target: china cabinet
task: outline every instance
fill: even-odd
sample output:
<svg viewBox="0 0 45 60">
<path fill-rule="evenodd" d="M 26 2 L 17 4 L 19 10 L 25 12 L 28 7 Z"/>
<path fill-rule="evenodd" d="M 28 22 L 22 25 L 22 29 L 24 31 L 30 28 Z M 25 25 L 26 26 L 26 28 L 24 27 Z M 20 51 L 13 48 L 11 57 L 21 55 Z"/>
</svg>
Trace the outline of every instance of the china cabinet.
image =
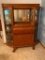
<svg viewBox="0 0 45 60">
<path fill-rule="evenodd" d="M 7 40 L 9 42 L 13 41 L 13 44 L 14 52 L 17 47 L 31 46 L 32 46 L 34 50 L 34 44 L 35 46 L 34 42 L 35 44 L 35 40 L 37 33 L 38 23 L 39 17 L 39 13 L 40 5 L 38 4 L 4 4 L 2 5 L 3 7 L 4 16 L 5 28 Z"/>
</svg>

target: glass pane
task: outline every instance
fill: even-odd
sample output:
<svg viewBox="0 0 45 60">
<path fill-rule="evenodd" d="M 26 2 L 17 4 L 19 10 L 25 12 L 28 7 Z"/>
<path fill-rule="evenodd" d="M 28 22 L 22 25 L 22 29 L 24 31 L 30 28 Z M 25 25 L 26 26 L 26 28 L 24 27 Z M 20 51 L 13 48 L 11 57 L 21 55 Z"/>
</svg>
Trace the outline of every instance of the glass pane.
<svg viewBox="0 0 45 60">
<path fill-rule="evenodd" d="M 25 22 L 30 20 L 30 10 L 28 9 L 14 9 L 14 22 Z"/>
<path fill-rule="evenodd" d="M 12 31 L 11 22 L 11 16 L 10 18 L 11 14 L 10 16 L 10 10 L 4 10 L 4 15 L 5 21 L 4 19 L 5 25 L 6 36 L 7 42 L 10 42 L 8 43 L 12 42 L 12 33 L 11 35 Z"/>
<path fill-rule="evenodd" d="M 31 8 L 31 15 L 30 19 L 33 20 L 34 12 L 33 8 L 32 10 Z"/>
<path fill-rule="evenodd" d="M 39 10 L 36 10 L 35 13 L 35 20 L 38 20 L 39 16 Z"/>
<path fill-rule="evenodd" d="M 5 22 L 6 24 L 10 24 L 11 22 L 10 14 L 10 10 L 4 10 Z"/>
<path fill-rule="evenodd" d="M 6 33 L 7 42 L 10 43 L 12 43 L 12 33 Z"/>
</svg>

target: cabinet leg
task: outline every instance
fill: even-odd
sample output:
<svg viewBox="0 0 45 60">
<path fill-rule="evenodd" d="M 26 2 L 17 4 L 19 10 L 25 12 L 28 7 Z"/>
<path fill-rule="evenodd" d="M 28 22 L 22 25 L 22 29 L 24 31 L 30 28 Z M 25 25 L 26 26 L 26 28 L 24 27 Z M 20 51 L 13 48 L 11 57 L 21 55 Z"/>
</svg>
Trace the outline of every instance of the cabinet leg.
<svg viewBox="0 0 45 60">
<path fill-rule="evenodd" d="M 16 46 L 14 49 L 13 47 L 13 52 L 17 51 L 16 50 Z"/>
<path fill-rule="evenodd" d="M 35 47 L 35 46 L 33 45 L 32 47 L 34 51 Z"/>
</svg>

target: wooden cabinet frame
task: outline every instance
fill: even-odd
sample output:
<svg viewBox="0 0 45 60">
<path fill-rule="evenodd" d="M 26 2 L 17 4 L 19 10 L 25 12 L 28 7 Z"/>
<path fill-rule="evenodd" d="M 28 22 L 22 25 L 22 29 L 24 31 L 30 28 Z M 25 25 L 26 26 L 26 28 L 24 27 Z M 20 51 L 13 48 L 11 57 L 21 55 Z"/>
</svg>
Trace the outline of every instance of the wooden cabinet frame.
<svg viewBox="0 0 45 60">
<path fill-rule="evenodd" d="M 2 4 L 4 10 L 5 9 L 10 9 L 11 15 L 11 20 L 12 26 L 12 30 L 13 42 L 14 52 L 15 50 L 15 48 L 25 46 L 32 46 L 34 50 L 34 44 L 35 46 L 34 42 L 34 38 L 35 34 L 34 35 L 35 31 L 35 27 L 36 29 L 35 24 L 36 23 L 38 22 L 36 21 L 35 20 L 35 13 L 36 9 L 39 10 L 40 9 L 40 5 L 38 4 Z M 29 22 L 20 24 L 14 24 L 14 16 L 13 9 L 33 9 L 34 11 L 33 20 L 32 18 L 31 25 Z"/>
</svg>

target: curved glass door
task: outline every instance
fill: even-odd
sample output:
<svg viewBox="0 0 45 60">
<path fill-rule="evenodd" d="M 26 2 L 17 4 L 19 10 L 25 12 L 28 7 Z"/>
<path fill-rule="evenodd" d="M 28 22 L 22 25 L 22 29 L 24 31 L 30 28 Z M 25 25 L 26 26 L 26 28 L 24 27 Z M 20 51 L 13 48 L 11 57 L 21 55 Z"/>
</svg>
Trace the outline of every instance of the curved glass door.
<svg viewBox="0 0 45 60">
<path fill-rule="evenodd" d="M 10 10 L 4 10 L 4 11 L 5 23 L 7 24 L 11 24 L 10 12 Z"/>
<path fill-rule="evenodd" d="M 11 17 L 10 10 L 9 9 L 5 9 L 4 12 L 4 20 L 5 26 L 6 36 L 7 42 L 11 43 L 12 41 L 12 32 L 11 21 Z"/>
</svg>

